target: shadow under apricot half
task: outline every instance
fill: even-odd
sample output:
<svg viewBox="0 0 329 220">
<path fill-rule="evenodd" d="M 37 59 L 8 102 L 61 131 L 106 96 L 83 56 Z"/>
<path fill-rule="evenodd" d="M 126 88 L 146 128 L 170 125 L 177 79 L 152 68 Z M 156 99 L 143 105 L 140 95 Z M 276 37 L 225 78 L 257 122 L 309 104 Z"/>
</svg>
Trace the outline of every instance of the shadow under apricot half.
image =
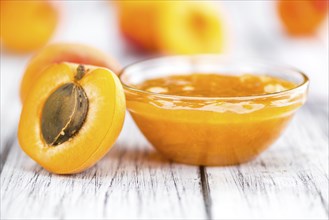
<svg viewBox="0 0 329 220">
<path fill-rule="evenodd" d="M 108 56 L 101 51 L 93 47 L 86 45 L 82 44 L 68 43 L 55 43 L 47 46 L 40 50 L 29 62 L 23 77 L 21 84 L 20 92 L 20 96 L 22 103 L 23 103 L 28 93 L 42 73 L 45 68 L 54 63 L 69 62 L 80 64 L 92 65 L 107 68 L 117 74 L 121 69 L 119 64 L 113 58 Z"/>
<path fill-rule="evenodd" d="M 69 174 L 81 172 L 93 165 L 108 152 L 117 138 L 122 128 L 125 114 L 125 100 L 123 90 L 120 81 L 114 73 L 107 69 L 98 67 L 68 63 L 61 63 L 59 64 L 53 64 L 44 70 L 27 96 L 21 114 L 18 131 L 18 138 L 21 148 L 33 159 L 48 171 L 60 174 Z"/>
</svg>

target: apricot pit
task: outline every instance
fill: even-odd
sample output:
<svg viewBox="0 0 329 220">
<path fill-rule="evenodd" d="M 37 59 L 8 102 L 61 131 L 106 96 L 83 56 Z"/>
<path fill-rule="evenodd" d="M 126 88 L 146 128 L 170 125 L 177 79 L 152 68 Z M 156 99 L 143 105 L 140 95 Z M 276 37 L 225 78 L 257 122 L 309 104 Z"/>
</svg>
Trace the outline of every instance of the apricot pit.
<svg viewBox="0 0 329 220">
<path fill-rule="evenodd" d="M 83 124 L 85 120 L 87 114 L 88 108 L 88 99 L 82 87 L 75 83 L 68 83 L 60 87 L 52 94 L 49 97 L 45 104 L 42 114 L 42 133 L 43 137 L 48 144 L 54 146 L 62 143 L 66 141 L 79 131 Z"/>
</svg>

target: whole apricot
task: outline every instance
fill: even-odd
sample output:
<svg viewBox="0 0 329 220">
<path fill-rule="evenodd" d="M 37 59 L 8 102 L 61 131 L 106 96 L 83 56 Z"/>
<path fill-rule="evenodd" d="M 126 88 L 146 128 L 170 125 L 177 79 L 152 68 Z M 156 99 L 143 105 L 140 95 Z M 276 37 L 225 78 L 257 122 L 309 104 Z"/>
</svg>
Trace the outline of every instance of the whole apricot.
<svg viewBox="0 0 329 220">
<path fill-rule="evenodd" d="M 118 63 L 112 58 L 108 57 L 105 53 L 93 47 L 81 44 L 63 43 L 58 43 L 49 45 L 38 51 L 36 55 L 32 58 L 28 64 L 21 83 L 20 92 L 21 101 L 23 102 L 30 89 L 34 86 L 35 81 L 39 78 L 45 68 L 54 63 L 69 62 L 80 64 L 87 64 L 107 68 L 111 70 L 115 73 L 117 73 L 120 71 L 120 67 Z"/>
<path fill-rule="evenodd" d="M 29 0 L 27 1 L 14 0 L 16 1 L 4 0 L 6 1 L 1 0 L 1 36 L 0 36 L 2 44 L 9 50 L 22 53 L 32 51 L 41 47 L 47 43 L 52 36 L 56 28 L 59 18 L 59 11 L 54 2 L 48 0 L 38 1 Z"/>
<path fill-rule="evenodd" d="M 328 0 L 302 0 L 296 1 L 278 0 L 278 12 L 285 29 L 289 34 L 294 35 L 309 35 L 314 34 L 321 24 L 324 21 L 328 14 Z"/>
<path fill-rule="evenodd" d="M 82 171 L 93 165 L 106 154 L 113 145 L 121 130 L 123 124 L 125 113 L 125 99 L 123 90 L 120 82 L 117 76 L 108 69 L 92 66 L 67 63 L 61 63 L 51 65 L 44 70 L 27 96 L 21 114 L 18 130 L 18 139 L 21 147 L 30 157 L 47 170 L 54 173 L 63 174 L 68 174 L 77 173 Z"/>
</svg>

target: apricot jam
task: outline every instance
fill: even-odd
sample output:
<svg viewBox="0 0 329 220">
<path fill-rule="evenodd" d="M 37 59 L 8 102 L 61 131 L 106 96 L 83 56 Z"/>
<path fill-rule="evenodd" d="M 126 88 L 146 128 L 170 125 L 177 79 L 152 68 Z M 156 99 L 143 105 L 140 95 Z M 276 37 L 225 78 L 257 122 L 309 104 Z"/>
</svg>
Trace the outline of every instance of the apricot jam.
<svg viewBox="0 0 329 220">
<path fill-rule="evenodd" d="M 305 102 L 308 83 L 307 77 L 301 73 L 290 69 L 269 67 L 266 75 L 267 66 L 246 66 L 248 70 L 253 68 L 254 72 L 241 69 L 246 65 L 234 64 L 223 62 L 216 56 L 205 56 L 201 55 L 197 57 L 191 56 L 159 58 L 141 62 L 125 69 L 120 76 L 126 95 L 127 107 L 138 127 L 150 143 L 164 156 L 174 161 L 194 165 L 230 165 L 242 163 L 253 159 L 267 148 L 278 138 L 297 109 Z M 188 73 L 192 69 L 197 69 L 196 73 Z M 208 71 L 211 67 L 215 71 Z M 172 74 L 175 69 L 177 74 Z"/>
<path fill-rule="evenodd" d="M 271 93 L 279 92 L 293 88 L 296 86 L 294 83 L 277 78 L 264 75 L 262 76 L 255 76 L 251 74 L 245 74 L 240 76 L 236 76 L 213 74 L 191 74 L 187 75 L 176 75 L 148 80 L 136 86 L 139 89 L 146 91 L 157 93 L 181 96 L 200 97 L 227 97 L 248 96 L 261 95 Z"/>
</svg>

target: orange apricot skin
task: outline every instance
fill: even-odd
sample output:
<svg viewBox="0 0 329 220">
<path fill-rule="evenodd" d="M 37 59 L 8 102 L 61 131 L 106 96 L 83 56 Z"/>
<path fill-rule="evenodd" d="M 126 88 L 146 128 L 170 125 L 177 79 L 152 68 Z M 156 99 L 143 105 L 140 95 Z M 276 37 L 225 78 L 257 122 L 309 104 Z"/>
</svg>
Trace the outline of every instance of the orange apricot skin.
<svg viewBox="0 0 329 220">
<path fill-rule="evenodd" d="M 37 49 L 45 45 L 50 39 L 54 33 L 58 23 L 59 17 L 59 7 L 52 1 L 47 0 L 39 1 L 32 1 L 34 0 L 24 1 L 1 1 L 1 41 L 5 48 L 16 53 L 26 53 Z"/>
<path fill-rule="evenodd" d="M 138 48 L 143 49 L 150 51 L 157 51 L 157 45 L 156 38 L 155 34 L 157 33 L 157 15 L 159 8 L 163 3 L 159 2 L 159 3 L 143 1 L 124 1 L 120 2 L 117 2 L 118 10 L 119 22 L 119 26 L 123 36 L 131 43 Z"/>
<path fill-rule="evenodd" d="M 87 116 L 81 129 L 69 140 L 57 146 L 49 146 L 42 137 L 41 130 L 41 115 L 44 104 L 51 93 L 60 86 L 66 83 L 73 82 L 77 65 L 68 63 L 62 63 L 49 66 L 38 80 L 27 97 L 21 113 L 18 129 L 18 141 L 23 151 L 44 168 L 50 172 L 58 174 L 71 174 L 81 172 L 92 166 L 106 154 L 113 145 L 121 130 L 125 115 L 125 99 L 122 87 L 120 82 L 116 75 L 108 69 L 89 66 L 85 66 L 89 71 L 79 82 L 88 97 L 89 103 Z"/>
<path fill-rule="evenodd" d="M 302 35 L 311 35 L 315 33 L 321 24 L 327 16 L 328 12 L 328 0 L 311 0 L 295 1 L 279 0 L 278 3 L 278 10 L 279 16 L 285 29 L 289 34 L 297 36 Z"/>
<path fill-rule="evenodd" d="M 26 69 L 21 82 L 20 91 L 20 97 L 23 104 L 29 91 L 33 86 L 35 82 L 40 76 L 45 68 L 54 63 L 66 62 L 70 62 L 74 63 L 91 65 L 108 68 L 115 73 L 117 73 L 120 71 L 120 67 L 118 63 L 112 58 L 107 55 L 101 51 L 93 47 L 81 44 L 65 43 L 55 43 L 47 46 L 40 50 L 29 62 Z"/>
</svg>

